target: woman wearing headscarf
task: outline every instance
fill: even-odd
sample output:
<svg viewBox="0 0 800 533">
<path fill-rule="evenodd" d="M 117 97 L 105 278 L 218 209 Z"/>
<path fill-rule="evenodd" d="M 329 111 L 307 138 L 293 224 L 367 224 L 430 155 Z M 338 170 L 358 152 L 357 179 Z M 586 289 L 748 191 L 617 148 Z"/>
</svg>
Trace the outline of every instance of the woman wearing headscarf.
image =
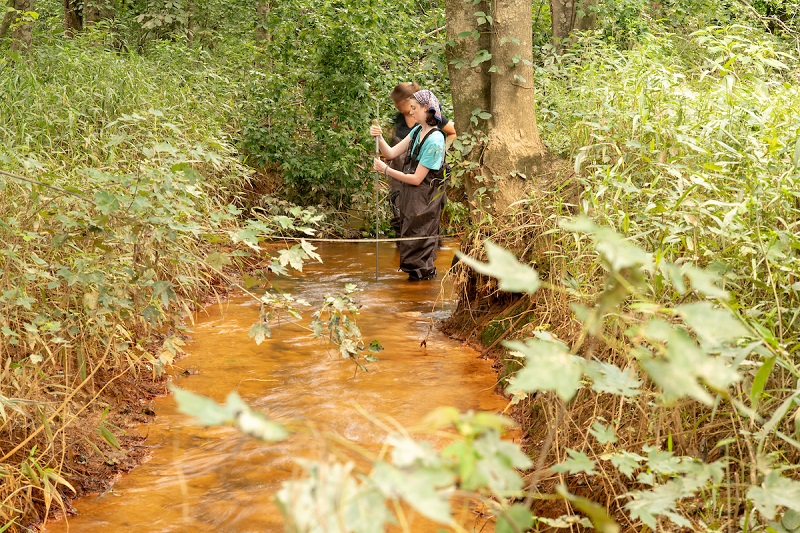
<svg viewBox="0 0 800 533">
<path fill-rule="evenodd" d="M 393 159 L 405 154 L 403 170 L 394 169 L 378 158 L 374 159 L 373 165 L 375 170 L 400 183 L 400 193 L 397 201 L 401 216 L 399 249 L 400 255 L 400 269 L 409 275 L 409 280 L 416 281 L 436 278 L 435 262 L 440 228 L 439 224 L 445 192 L 445 180 L 442 174 L 445 150 L 445 137 L 439 127 L 442 122 L 441 107 L 438 100 L 430 91 L 422 90 L 414 93 L 409 102 L 410 111 L 417 124 L 406 137 L 391 147 L 384 141 L 381 126 L 372 125 L 369 133 L 378 139 L 380 151 L 385 158 Z"/>
<path fill-rule="evenodd" d="M 393 122 L 394 130 L 391 134 L 390 146 L 393 146 L 408 136 L 412 128 L 417 124 L 410 111 L 410 101 L 415 93 L 421 90 L 415 82 L 401 82 L 394 87 L 390 95 L 397 113 Z M 390 189 L 389 200 L 392 211 L 391 226 L 397 236 L 401 234 L 401 216 L 397 202 L 402 182 L 395 180 L 390 180 Z M 448 147 L 456 137 L 456 130 L 453 122 L 442 114 L 442 120 L 438 127 L 445 135 L 445 143 Z M 401 156 L 388 161 L 390 168 L 402 171 L 405 161 L 404 153 Z"/>
</svg>

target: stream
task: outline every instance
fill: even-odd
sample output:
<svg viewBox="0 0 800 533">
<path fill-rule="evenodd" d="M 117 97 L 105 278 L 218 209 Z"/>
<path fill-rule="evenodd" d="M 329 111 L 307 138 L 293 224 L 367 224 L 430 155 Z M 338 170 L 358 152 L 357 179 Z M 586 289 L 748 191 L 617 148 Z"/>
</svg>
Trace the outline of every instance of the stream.
<svg viewBox="0 0 800 533">
<path fill-rule="evenodd" d="M 393 243 L 379 244 L 379 281 L 375 281 L 375 243 L 323 243 L 316 248 L 325 263 L 307 262 L 302 272 L 275 281 L 276 286 L 310 303 L 299 322 L 282 318 L 271 324 L 272 337 L 258 346 L 247 334 L 258 318 L 259 302 L 241 292 L 200 312 L 184 349 L 188 356 L 177 361 L 176 385 L 223 402 L 230 391 L 236 390 L 247 403 L 274 419 L 310 423 L 320 432 L 335 433 L 365 449 L 379 450 L 387 433 L 371 419 L 411 427 L 437 406 L 453 406 L 460 410 L 502 411 L 507 402 L 495 392 L 496 377 L 489 360 L 481 359 L 478 353 L 431 327 L 432 322 L 447 317 L 455 303 L 446 273 L 458 243 L 446 242 L 436 262 L 440 277 L 434 281 L 410 282 L 397 269 L 399 257 Z M 273 496 L 283 482 L 300 473 L 294 457 L 315 457 L 327 450 L 309 435 L 295 435 L 280 443 L 259 443 L 228 427 L 201 427 L 177 410 L 172 396 L 154 400 L 155 421 L 136 430 L 147 437 L 144 444 L 152 449 L 150 459 L 118 480 L 112 490 L 73 501 L 79 515 L 47 523 L 44 532 L 283 532 L 284 526 Z M 365 372 L 357 370 L 353 362 L 342 358 L 325 340 L 315 339 L 308 329 L 311 313 L 320 307 L 325 295 L 341 293 L 348 282 L 362 289 L 353 296 L 362 307 L 357 318 L 365 343 L 377 338 L 385 348 Z M 434 533 L 442 528 L 411 513 L 409 517 L 413 533 Z M 427 439 L 436 447 L 445 445 L 441 436 Z M 479 523 L 478 517 L 467 517 L 464 523 Z"/>
</svg>

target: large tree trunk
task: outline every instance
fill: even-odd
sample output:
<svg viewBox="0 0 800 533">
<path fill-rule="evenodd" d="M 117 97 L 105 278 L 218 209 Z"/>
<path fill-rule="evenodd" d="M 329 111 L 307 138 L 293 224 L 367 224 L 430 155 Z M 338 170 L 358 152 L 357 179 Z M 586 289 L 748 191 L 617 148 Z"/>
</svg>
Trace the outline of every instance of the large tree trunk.
<svg viewBox="0 0 800 533">
<path fill-rule="evenodd" d="M 83 15 L 83 26 L 86 27 L 93 25 L 103 20 L 113 20 L 115 16 L 115 11 L 111 1 L 105 0 L 84 0 Z"/>
<path fill-rule="evenodd" d="M 487 145 L 483 155 L 483 183 L 496 181 L 497 189 L 493 196 L 493 212 L 500 214 L 514 201 L 525 197 L 535 176 L 540 173 L 542 163 L 548 151 L 539 137 L 536 120 L 533 78 L 532 31 L 531 0 L 497 0 L 495 4 L 494 25 L 492 36 L 492 62 L 498 68 L 492 76 L 491 97 L 491 128 Z"/>
<path fill-rule="evenodd" d="M 463 158 L 477 165 L 479 163 L 488 130 L 488 122 L 473 115 L 473 111 L 489 112 L 491 107 L 491 75 L 489 71 L 490 63 L 485 61 L 471 67 L 472 60 L 477 57 L 480 50 L 489 50 L 491 46 L 491 29 L 488 24 L 476 29 L 476 19 L 473 12 L 482 10 L 487 14 L 490 9 L 485 0 L 476 5 L 470 3 L 468 8 L 464 0 L 445 0 L 447 41 L 454 44 L 446 48 L 446 53 L 451 84 L 454 119 L 459 135 L 459 140 L 466 148 Z M 474 176 L 478 169 L 463 178 L 468 198 L 472 199 L 477 188 Z M 469 37 L 458 37 L 469 33 Z"/>
<path fill-rule="evenodd" d="M 80 0 L 63 0 L 64 10 L 64 26 L 65 34 L 70 37 L 76 33 L 81 31 L 83 27 L 83 21 L 80 12 Z"/>
<path fill-rule="evenodd" d="M 495 4 L 494 25 L 492 36 L 492 63 L 496 71 L 492 76 L 492 115 L 488 141 L 483 156 L 483 183 L 497 182 L 497 190 L 493 195 L 493 212 L 500 214 L 513 202 L 525 197 L 531 187 L 533 178 L 539 173 L 547 152 L 536 125 L 536 102 L 533 89 L 533 55 L 531 7 L 531 0 L 497 0 Z"/>
<path fill-rule="evenodd" d="M 3 38 L 6 34 L 12 22 L 16 16 L 16 11 L 13 10 L 5 12 L 2 22 L 0 24 L 0 38 Z M 14 0 L 8 0 L 6 4 L 7 7 L 14 8 L 15 4 Z"/>
<path fill-rule="evenodd" d="M 596 18 L 597 20 L 596 12 L 597 0 L 579 0 L 575 20 L 575 29 L 582 31 L 593 29 L 596 25 Z"/>
<path fill-rule="evenodd" d="M 570 34 L 574 29 L 581 30 L 587 30 L 593 28 L 596 22 L 596 16 L 595 7 L 598 0 L 550 0 L 552 28 L 552 43 L 555 49 L 560 51 L 568 41 Z"/>
<path fill-rule="evenodd" d="M 485 28 L 478 40 L 457 37 L 475 29 L 476 19 L 474 13 L 484 7 L 484 13 L 490 13 L 487 4 L 475 5 L 458 0 L 446 0 L 448 40 L 456 43 L 449 51 L 451 81 L 456 122 L 459 126 L 459 137 L 473 135 L 480 140 L 488 125 L 488 135 L 478 161 L 481 165 L 480 172 L 469 173 L 465 178 L 465 185 L 470 198 L 479 187 L 491 186 L 491 212 L 501 215 L 511 203 L 526 196 L 548 153 L 538 134 L 535 115 L 532 55 L 532 25 L 531 0 L 495 0 L 492 13 L 493 21 L 490 28 Z M 468 64 L 481 55 L 480 50 L 488 50 L 491 54 L 491 61 L 484 62 L 474 68 L 457 68 L 459 62 Z M 492 114 L 488 124 L 470 122 L 474 109 L 487 110 Z"/>
<path fill-rule="evenodd" d="M 263 43 L 268 43 L 271 39 L 269 28 L 267 24 L 267 20 L 272 6 L 272 2 L 268 0 L 268 1 L 263 0 L 258 2 L 257 7 L 256 27 L 255 36 L 256 40 Z"/>
<path fill-rule="evenodd" d="M 576 0 L 550 0 L 550 5 L 552 29 L 552 44 L 556 50 L 561 50 L 574 26 L 575 10 L 575 4 Z"/>
<path fill-rule="evenodd" d="M 30 50 L 32 40 L 32 28 L 33 20 L 25 16 L 24 13 L 32 12 L 34 8 L 34 4 L 33 0 L 15 0 L 14 5 L 17 15 L 23 14 L 22 20 L 16 19 L 12 34 L 12 43 L 11 48 L 16 51 L 23 52 Z"/>
</svg>

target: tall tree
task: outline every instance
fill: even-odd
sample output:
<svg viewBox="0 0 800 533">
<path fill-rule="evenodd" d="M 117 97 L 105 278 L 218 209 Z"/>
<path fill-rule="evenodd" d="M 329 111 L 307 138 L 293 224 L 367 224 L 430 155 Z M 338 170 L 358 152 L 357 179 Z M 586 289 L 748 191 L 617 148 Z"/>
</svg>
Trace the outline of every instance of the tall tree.
<svg viewBox="0 0 800 533">
<path fill-rule="evenodd" d="M 112 1 L 106 0 L 84 0 L 83 5 L 83 22 L 84 26 L 90 26 L 104 20 L 112 20 L 115 16 L 115 9 Z"/>
<path fill-rule="evenodd" d="M 503 213 L 511 203 L 525 195 L 550 155 L 539 137 L 535 115 L 532 56 L 532 0 L 496 0 L 492 3 L 482 0 L 476 4 L 459 0 L 446 0 L 446 8 L 449 66 L 456 123 L 467 126 L 466 137 L 478 143 L 478 150 L 473 149 L 467 157 L 481 169 L 469 173 L 464 180 L 469 197 L 480 187 L 491 183 L 491 208 L 494 213 Z"/>
<path fill-rule="evenodd" d="M 12 31 L 12 50 L 19 51 L 25 51 L 30 48 L 32 41 L 32 24 L 35 19 L 33 11 L 34 7 L 34 0 L 12 0 L 8 2 L 9 11 L 7 11 L 0 27 L 0 37 L 4 36 L 11 27 Z"/>
<path fill-rule="evenodd" d="M 83 27 L 83 21 L 80 10 L 81 10 L 80 0 L 63 0 L 64 10 L 64 28 L 66 36 L 72 36 L 76 33 L 81 31 Z"/>
<path fill-rule="evenodd" d="M 562 49 L 564 44 L 573 30 L 586 30 L 592 28 L 596 21 L 596 17 L 595 8 L 597 0 L 550 0 L 551 17 L 552 25 L 552 38 L 553 46 L 558 50 Z"/>
</svg>

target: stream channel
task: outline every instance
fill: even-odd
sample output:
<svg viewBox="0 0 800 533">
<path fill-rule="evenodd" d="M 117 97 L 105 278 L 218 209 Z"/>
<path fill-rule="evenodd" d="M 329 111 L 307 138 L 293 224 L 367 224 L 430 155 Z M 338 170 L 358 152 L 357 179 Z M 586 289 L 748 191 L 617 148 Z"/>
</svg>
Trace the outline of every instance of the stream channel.
<svg viewBox="0 0 800 533">
<path fill-rule="evenodd" d="M 430 327 L 432 323 L 448 316 L 455 304 L 446 274 L 457 243 L 447 241 L 436 262 L 440 277 L 434 281 L 410 282 L 397 269 L 399 257 L 393 243 L 379 244 L 379 281 L 375 281 L 375 243 L 323 243 L 316 248 L 325 263 L 307 262 L 302 272 L 274 281 L 277 287 L 309 302 L 300 321 L 280 319 L 271 325 L 272 337 L 258 346 L 247 334 L 258 318 L 259 302 L 252 297 L 236 294 L 221 303 L 212 304 L 198 315 L 185 349 L 188 356 L 175 362 L 178 370 L 187 369 L 173 381 L 177 386 L 223 401 L 235 389 L 250 406 L 277 420 L 311 422 L 319 435 L 335 433 L 359 447 L 379 452 L 388 431 L 373 422 L 411 427 L 437 406 L 453 406 L 460 410 L 502 411 L 507 402 L 495 392 L 496 377 L 490 361 L 480 358 L 478 353 Z M 203 428 L 178 411 L 172 396 L 154 400 L 155 421 L 135 430 L 147 436 L 144 444 L 152 449 L 150 459 L 118 480 L 112 490 L 73 501 L 79 515 L 46 524 L 45 533 L 76 532 L 282 532 L 285 526 L 273 498 L 281 483 L 300 473 L 294 457 L 317 458 L 327 447 L 307 432 L 278 443 L 257 442 L 228 427 Z M 314 338 L 308 328 L 311 313 L 320 307 L 326 295 L 340 294 L 348 282 L 362 290 L 353 296 L 362 307 L 357 318 L 365 343 L 377 338 L 385 348 L 366 371 L 355 372 L 354 362 L 344 359 L 324 340 Z M 415 533 L 437 532 L 441 528 L 408 511 L 409 529 Z M 462 520 L 467 529 L 480 529 L 486 522 L 475 515 Z M 434 435 L 424 437 L 438 449 L 447 444 L 446 436 Z"/>
</svg>

